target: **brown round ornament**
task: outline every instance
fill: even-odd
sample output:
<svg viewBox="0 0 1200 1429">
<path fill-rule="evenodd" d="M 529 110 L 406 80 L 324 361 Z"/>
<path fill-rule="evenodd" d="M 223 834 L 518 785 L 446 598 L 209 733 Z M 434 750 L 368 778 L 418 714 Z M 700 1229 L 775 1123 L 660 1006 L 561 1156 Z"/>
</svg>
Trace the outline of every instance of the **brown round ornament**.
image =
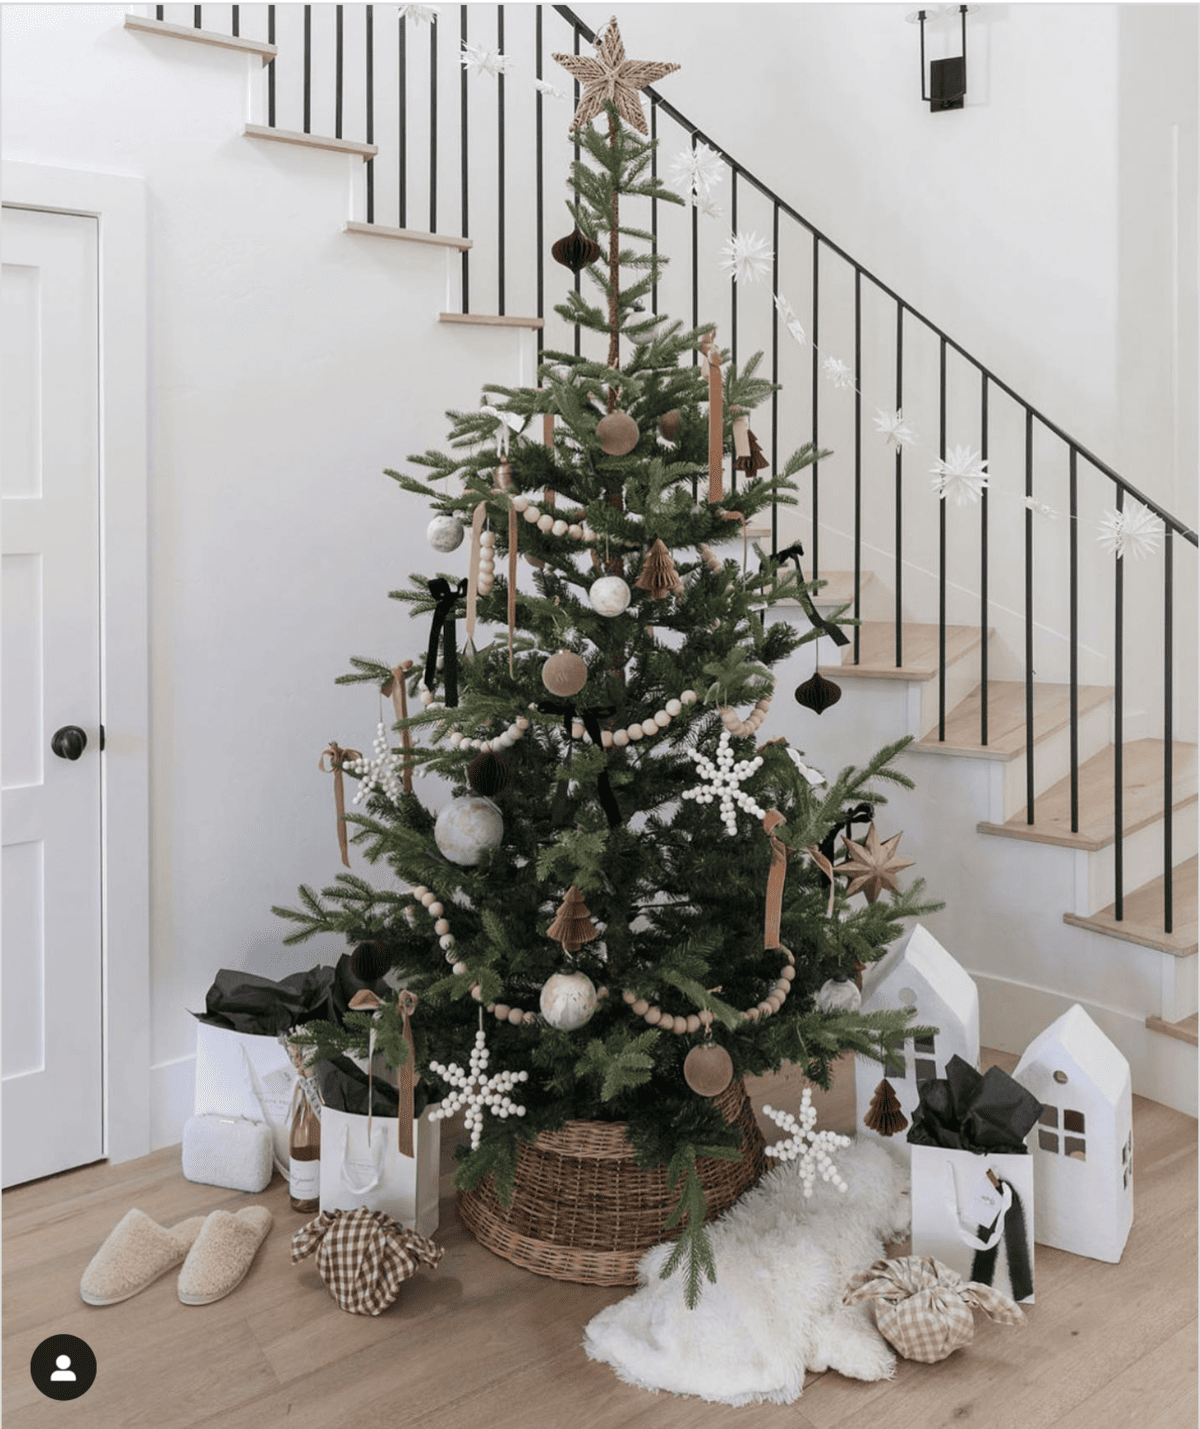
<svg viewBox="0 0 1200 1429">
<path fill-rule="evenodd" d="M 733 1064 L 728 1052 L 716 1042 L 706 1042 L 691 1048 L 683 1063 L 683 1075 L 689 1087 L 699 1095 L 710 1098 L 720 1095 L 733 1081 Z"/>
<path fill-rule="evenodd" d="M 587 665 L 580 656 L 568 651 L 562 651 L 548 659 L 543 668 L 542 674 L 543 682 L 550 693 L 561 698 L 568 698 L 578 693 L 584 686 L 588 677 Z"/>
<path fill-rule="evenodd" d="M 678 439 L 681 423 L 681 414 L 678 409 L 672 409 L 661 416 L 659 420 L 660 433 L 665 440 L 673 442 Z"/>
<path fill-rule="evenodd" d="M 596 433 L 603 452 L 608 455 L 619 456 L 630 453 L 636 446 L 640 435 L 636 422 L 623 411 L 617 410 L 602 418 L 597 424 Z"/>
<path fill-rule="evenodd" d="M 508 788 L 511 778 L 511 769 L 507 760 L 491 751 L 484 751 L 468 766 L 467 777 L 469 785 L 478 793 L 488 798 L 493 798 L 504 792 Z"/>
<path fill-rule="evenodd" d="M 350 967 L 355 976 L 365 983 L 376 983 L 392 965 L 393 958 L 378 941 L 368 940 L 357 945 L 351 954 Z"/>
</svg>

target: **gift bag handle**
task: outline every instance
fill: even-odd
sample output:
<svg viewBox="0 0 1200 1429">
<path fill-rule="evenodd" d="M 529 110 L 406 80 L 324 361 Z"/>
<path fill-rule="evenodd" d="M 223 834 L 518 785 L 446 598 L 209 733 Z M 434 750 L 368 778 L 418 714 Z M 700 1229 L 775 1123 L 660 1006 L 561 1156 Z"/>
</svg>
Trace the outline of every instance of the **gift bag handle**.
<svg viewBox="0 0 1200 1429">
<path fill-rule="evenodd" d="M 946 1204 L 946 1208 L 955 1223 L 960 1240 L 972 1249 L 984 1251 L 993 1249 L 998 1245 L 1004 1234 L 1006 1219 L 1012 1200 L 1012 1191 L 1007 1182 L 1000 1182 L 1001 1203 L 995 1224 L 995 1230 L 991 1237 L 985 1241 L 979 1238 L 964 1225 L 958 1206 L 957 1192 L 952 1163 L 948 1160 L 945 1164 L 950 1184 L 950 1196 Z"/>
<path fill-rule="evenodd" d="M 349 1155 L 350 1127 L 348 1122 L 344 1127 L 343 1142 L 340 1174 L 344 1186 L 355 1195 L 364 1195 L 377 1188 L 382 1178 L 383 1158 L 383 1151 L 386 1138 L 386 1130 L 378 1142 L 374 1155 L 374 1177 L 364 1184 L 356 1184 L 347 1173 L 347 1163 Z M 374 1138 L 368 1134 L 368 1150 L 370 1151 Z"/>
</svg>

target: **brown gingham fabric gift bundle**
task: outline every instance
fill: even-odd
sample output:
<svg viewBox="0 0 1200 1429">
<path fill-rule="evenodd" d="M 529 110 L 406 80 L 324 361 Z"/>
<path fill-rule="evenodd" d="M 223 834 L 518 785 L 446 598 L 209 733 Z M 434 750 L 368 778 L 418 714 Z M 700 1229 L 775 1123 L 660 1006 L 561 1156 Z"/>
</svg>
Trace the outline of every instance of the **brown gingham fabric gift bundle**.
<svg viewBox="0 0 1200 1429">
<path fill-rule="evenodd" d="M 903 1358 L 928 1363 L 938 1362 L 972 1341 L 974 1334 L 973 1305 L 1000 1323 L 1012 1325 L 1022 1322 L 1025 1316 L 1014 1300 L 989 1285 L 964 1281 L 957 1273 L 931 1257 L 908 1257 L 895 1260 L 881 1260 L 849 1281 L 842 1303 L 851 1304 L 866 1300 L 874 1302 L 875 1322 L 880 1334 Z"/>
<path fill-rule="evenodd" d="M 445 1252 L 431 1240 L 403 1228 L 399 1222 L 381 1212 L 360 1208 L 349 1211 L 323 1212 L 293 1235 L 291 1256 L 293 1264 L 316 1252 L 318 1272 L 340 1306 L 351 1313 L 378 1315 L 396 1300 L 402 1282 L 413 1275 L 421 1264 L 435 1269 Z"/>
</svg>

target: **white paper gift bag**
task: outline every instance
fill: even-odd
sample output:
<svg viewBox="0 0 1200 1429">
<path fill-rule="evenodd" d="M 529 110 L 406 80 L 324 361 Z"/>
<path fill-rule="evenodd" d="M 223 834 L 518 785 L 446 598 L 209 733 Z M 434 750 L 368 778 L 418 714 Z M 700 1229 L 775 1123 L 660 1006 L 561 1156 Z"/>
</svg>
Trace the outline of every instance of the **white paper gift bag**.
<svg viewBox="0 0 1200 1429">
<path fill-rule="evenodd" d="M 413 1123 L 414 1157 L 403 1156 L 397 1146 L 397 1124 L 394 1117 L 356 1115 L 324 1106 L 321 1117 L 320 1211 L 351 1210 L 362 1207 L 388 1214 L 406 1228 L 428 1237 L 438 1229 L 441 1122 L 431 1120 L 429 1107 Z"/>
<path fill-rule="evenodd" d="M 1033 1157 L 1019 1154 L 981 1154 L 935 1146 L 911 1145 L 912 1256 L 935 1258 L 967 1280 L 990 1284 L 1021 1303 L 1033 1303 L 1034 1227 Z"/>
<path fill-rule="evenodd" d="M 197 1116 L 213 1114 L 266 1122 L 271 1127 L 276 1167 L 286 1176 L 289 1162 L 289 1120 L 296 1073 L 284 1046 L 271 1035 L 243 1033 L 198 1021 L 194 1111 Z"/>
</svg>

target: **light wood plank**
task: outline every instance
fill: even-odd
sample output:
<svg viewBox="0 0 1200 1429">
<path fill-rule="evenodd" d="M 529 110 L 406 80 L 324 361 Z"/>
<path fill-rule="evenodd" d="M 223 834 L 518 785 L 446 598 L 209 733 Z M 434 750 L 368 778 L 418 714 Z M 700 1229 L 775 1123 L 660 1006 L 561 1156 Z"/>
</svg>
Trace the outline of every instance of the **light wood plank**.
<svg viewBox="0 0 1200 1429">
<path fill-rule="evenodd" d="M 935 730 L 909 748 L 920 753 L 947 754 L 1008 761 L 1024 755 L 1026 741 L 1026 687 L 1023 681 L 988 681 L 988 745 L 980 745 L 981 696 L 979 687 L 946 715 L 944 740 L 939 741 Z M 1070 718 L 1069 686 L 1064 684 L 1034 683 L 1034 744 L 1068 725 Z M 1107 701 L 1112 695 L 1111 687 L 1080 686 L 1078 690 L 1078 708 L 1080 717 Z"/>
<path fill-rule="evenodd" d="M 273 61 L 277 53 L 277 46 L 267 43 L 139 16 L 127 15 L 124 23 L 126 29 L 138 32 L 161 35 L 196 43 L 260 56 L 264 65 Z"/>
<path fill-rule="evenodd" d="M 1151 1029 L 1194 1046 L 1200 1045 L 1200 1032 L 1197 1013 L 1174 1024 L 1156 1016 L 1147 1017 L 1146 1024 Z"/>
<path fill-rule="evenodd" d="M 1162 875 L 1124 896 L 1123 919 L 1117 921 L 1114 903 L 1098 913 L 1087 916 L 1064 913 L 1064 923 L 1181 957 L 1196 956 L 1199 947 L 1197 893 L 1198 859 L 1194 857 L 1175 867 L 1172 873 L 1172 933 L 1163 932 L 1164 916 L 1163 879 Z"/>
<path fill-rule="evenodd" d="M 506 315 L 484 314 L 466 314 L 442 312 L 439 316 L 439 322 L 473 325 L 511 327 L 538 329 L 544 328 L 544 320 L 540 318 Z"/>
<path fill-rule="evenodd" d="M 379 146 L 359 142 L 251 124 L 245 124 L 242 131 L 245 136 L 304 147 L 360 156 L 364 161 L 377 155 Z"/>
<path fill-rule="evenodd" d="M 347 221 L 344 225 L 344 232 L 451 248 L 461 251 L 466 251 L 473 247 L 473 240 L 466 237 L 443 235 L 428 232 L 355 221 Z"/>
<path fill-rule="evenodd" d="M 737 1409 L 633 1388 L 582 1354 L 581 1337 L 587 1319 L 628 1292 L 577 1286 L 531 1276 L 480 1248 L 459 1223 L 449 1184 L 457 1122 L 444 1127 L 441 1266 L 406 1283 L 396 1304 L 379 1317 L 349 1316 L 330 1298 L 311 1261 L 291 1265 L 290 1236 L 306 1219 L 290 1210 L 281 1177 L 258 1198 L 189 1183 L 180 1175 L 178 1146 L 121 1166 L 92 1166 L 7 1191 L 3 1194 L 5 1426 L 40 1429 L 58 1420 L 28 1379 L 28 1356 L 44 1336 L 62 1330 L 85 1338 L 97 1353 L 101 1373 L 86 1399 L 89 1426 L 153 1425 L 155 1429 L 317 1429 L 357 1421 L 427 1429 L 516 1429 L 564 1423 L 590 1429 L 805 1429 L 859 1429 L 869 1416 L 901 1429 L 966 1421 L 993 1429 L 1106 1428 L 1106 1388 L 1121 1406 L 1144 1385 L 1149 1411 L 1141 1422 L 1173 1426 L 1195 1372 L 1187 1347 L 1196 1317 L 1196 1121 L 1134 1097 L 1136 1217 L 1126 1255 L 1117 1267 L 1038 1247 L 1038 1299 L 1023 1330 L 1004 1329 L 977 1317 L 975 1343 L 937 1366 L 898 1362 L 896 1379 L 872 1384 L 813 1374 L 798 1404 Z M 132 1204 L 168 1225 L 191 1214 L 254 1202 L 270 1205 L 277 1220 L 245 1281 L 230 1297 L 204 1308 L 179 1305 L 172 1273 L 123 1305 L 96 1310 L 78 1300 L 78 1278 L 99 1243 Z M 822 1126 L 854 1130 L 853 1060 L 837 1062 L 831 1091 L 814 1093 Z M 776 1076 L 751 1079 L 754 1102 L 796 1103 L 804 1079 L 790 1067 Z M 985 1053 L 984 1063 L 1014 1067 L 1010 1054 Z"/>
<path fill-rule="evenodd" d="M 939 666 L 939 626 L 902 622 L 902 666 L 895 665 L 895 627 L 892 621 L 864 621 L 859 627 L 859 662 L 855 664 L 852 644 L 843 650 L 841 664 L 819 666 L 822 675 L 833 678 L 866 678 L 925 681 L 936 677 Z M 982 638 L 979 626 L 946 626 L 946 662 L 947 666 L 978 648 Z"/>
<path fill-rule="evenodd" d="M 980 822 L 976 827 L 983 833 L 1093 851 L 1109 846 L 1114 840 L 1115 794 L 1115 748 L 1109 745 L 1078 767 L 1078 831 L 1071 831 L 1071 782 L 1069 776 L 1037 796 L 1034 807 L 1035 823 L 1028 824 L 1024 808 L 1003 824 Z M 1123 748 L 1122 785 L 1122 827 L 1128 836 L 1162 818 L 1164 801 L 1163 742 L 1153 738 L 1126 743 Z M 1173 743 L 1172 807 L 1176 812 L 1196 803 L 1196 745 Z"/>
</svg>

